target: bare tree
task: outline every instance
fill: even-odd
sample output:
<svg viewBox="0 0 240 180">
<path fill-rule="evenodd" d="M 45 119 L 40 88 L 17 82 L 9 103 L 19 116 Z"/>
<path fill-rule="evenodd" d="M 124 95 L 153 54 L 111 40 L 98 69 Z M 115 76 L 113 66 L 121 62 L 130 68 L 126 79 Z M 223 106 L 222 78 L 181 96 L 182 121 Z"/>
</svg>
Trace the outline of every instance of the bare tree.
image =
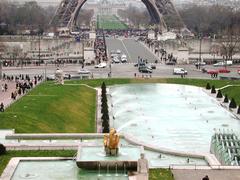
<svg viewBox="0 0 240 180">
<path fill-rule="evenodd" d="M 0 81 L 2 78 L 2 69 L 3 63 L 2 60 L 3 62 L 2 56 L 4 52 L 5 54 L 6 48 L 6 47 L 4 43 L 2 42 L 0 42 Z"/>
<path fill-rule="evenodd" d="M 226 29 L 224 33 L 220 43 L 221 45 L 221 53 L 224 57 L 225 60 L 232 60 L 233 55 L 239 51 L 240 39 L 240 27 L 238 26 L 234 26 L 231 24 L 229 28 Z"/>
</svg>

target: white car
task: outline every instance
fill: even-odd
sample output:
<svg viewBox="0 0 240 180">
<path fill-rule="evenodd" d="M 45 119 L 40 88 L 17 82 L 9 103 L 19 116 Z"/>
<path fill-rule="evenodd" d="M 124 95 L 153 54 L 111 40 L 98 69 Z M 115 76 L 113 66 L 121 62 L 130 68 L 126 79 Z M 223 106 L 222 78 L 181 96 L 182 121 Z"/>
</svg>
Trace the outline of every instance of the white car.
<svg viewBox="0 0 240 180">
<path fill-rule="evenodd" d="M 120 63 L 119 57 L 117 56 L 115 56 L 112 60 L 113 63 Z"/>
<path fill-rule="evenodd" d="M 55 75 L 53 74 L 49 75 L 45 78 L 48 80 L 55 80 Z"/>
<path fill-rule="evenodd" d="M 95 65 L 95 68 L 104 68 L 108 65 L 104 62 L 101 63 L 97 65 Z"/>
<path fill-rule="evenodd" d="M 121 50 L 118 49 L 116 52 L 117 54 L 121 54 Z"/>
<path fill-rule="evenodd" d="M 221 66 L 230 66 L 234 63 L 231 61 L 227 61 L 223 62 L 219 62 L 215 64 L 212 65 L 216 67 Z"/>
<path fill-rule="evenodd" d="M 187 71 L 183 68 L 174 68 L 173 70 L 173 74 L 176 75 L 187 75 Z"/>
<path fill-rule="evenodd" d="M 80 69 L 78 72 L 78 74 L 90 74 L 91 72 L 89 70 L 85 69 Z"/>
<path fill-rule="evenodd" d="M 195 65 L 205 66 L 206 64 L 206 62 L 199 62 L 195 63 Z"/>
<path fill-rule="evenodd" d="M 127 61 L 127 57 L 124 53 L 121 57 L 121 61 L 122 63 L 126 63 Z"/>
</svg>

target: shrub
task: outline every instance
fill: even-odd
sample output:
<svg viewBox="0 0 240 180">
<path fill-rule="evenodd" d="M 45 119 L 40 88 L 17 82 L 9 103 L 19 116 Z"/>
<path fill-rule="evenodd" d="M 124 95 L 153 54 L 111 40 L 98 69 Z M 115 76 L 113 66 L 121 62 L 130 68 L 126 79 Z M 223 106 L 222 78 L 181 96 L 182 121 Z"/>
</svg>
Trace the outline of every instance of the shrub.
<svg viewBox="0 0 240 180">
<path fill-rule="evenodd" d="M 103 133 L 109 133 L 109 125 L 107 125 L 103 127 Z"/>
<path fill-rule="evenodd" d="M 101 101 L 102 103 L 107 101 L 107 97 L 105 93 L 105 95 L 102 94 Z"/>
<path fill-rule="evenodd" d="M 6 154 L 6 147 L 2 144 L 0 144 L 0 155 Z"/>
<path fill-rule="evenodd" d="M 237 109 L 237 105 L 234 98 L 232 98 L 230 104 L 229 103 L 229 108 L 235 109 L 236 107 Z"/>
<path fill-rule="evenodd" d="M 221 92 L 221 90 L 219 90 L 216 97 L 218 98 L 222 98 L 223 96 Z"/>
<path fill-rule="evenodd" d="M 215 94 L 216 92 L 215 86 L 213 84 L 211 91 L 212 94 Z"/>
<path fill-rule="evenodd" d="M 229 101 L 227 94 L 226 94 L 224 99 L 224 103 L 228 103 Z"/>
<path fill-rule="evenodd" d="M 212 89 L 211 88 L 210 84 L 208 83 L 207 82 L 206 89 L 208 90 Z"/>
<path fill-rule="evenodd" d="M 238 107 L 237 114 L 240 114 L 240 104 Z"/>
<path fill-rule="evenodd" d="M 106 86 L 104 81 L 101 86 L 102 92 L 102 94 L 106 94 Z"/>
</svg>

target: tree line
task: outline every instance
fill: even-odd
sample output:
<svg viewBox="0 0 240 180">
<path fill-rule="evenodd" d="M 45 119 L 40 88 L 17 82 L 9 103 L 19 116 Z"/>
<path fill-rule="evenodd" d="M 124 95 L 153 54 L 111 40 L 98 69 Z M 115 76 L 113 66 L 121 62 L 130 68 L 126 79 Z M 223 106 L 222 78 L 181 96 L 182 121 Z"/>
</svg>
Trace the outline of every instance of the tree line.
<svg viewBox="0 0 240 180">
<path fill-rule="evenodd" d="M 192 32 L 196 34 L 200 34 L 200 33 L 206 36 L 209 35 L 214 35 L 212 34 L 218 35 L 223 34 L 226 30 L 230 28 L 233 29 L 239 29 L 240 27 L 240 10 L 233 10 L 232 8 L 225 6 L 216 5 L 208 6 L 200 6 L 192 5 L 180 10 L 179 11 L 179 12 L 182 18 L 186 25 Z"/>
<path fill-rule="evenodd" d="M 26 2 L 22 5 L 6 0 L 0 0 L 0 35 L 5 34 L 17 34 L 18 31 L 21 30 L 40 31 L 40 33 L 49 29 L 49 23 L 53 17 L 57 7 L 51 6 L 45 7 L 41 7 L 36 1 Z M 77 24 L 83 24 L 88 26 L 93 15 L 93 11 L 91 10 L 82 9 L 79 14 L 79 16 Z"/>
<path fill-rule="evenodd" d="M 240 10 L 234 10 L 230 7 L 217 5 L 205 6 L 190 5 L 182 9 L 178 9 L 179 13 L 187 27 L 190 31 L 196 34 L 201 34 L 206 36 L 216 34 L 214 35 L 222 34 L 228 27 L 240 28 Z M 127 9 L 118 11 L 118 15 L 124 19 L 128 19 L 137 29 L 141 25 L 147 26 L 151 25 L 151 19 L 149 14 L 146 8 L 138 8 L 130 5 Z M 174 22 L 174 18 L 172 18 L 168 15 L 163 17 L 170 28 L 178 28 L 179 22 Z"/>
</svg>

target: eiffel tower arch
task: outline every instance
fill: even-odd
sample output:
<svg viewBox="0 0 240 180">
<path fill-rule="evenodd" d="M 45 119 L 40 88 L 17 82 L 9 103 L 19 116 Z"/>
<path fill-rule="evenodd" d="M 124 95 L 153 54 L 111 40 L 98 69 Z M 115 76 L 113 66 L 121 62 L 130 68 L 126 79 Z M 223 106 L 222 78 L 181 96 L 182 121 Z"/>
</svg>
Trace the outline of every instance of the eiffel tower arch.
<svg viewBox="0 0 240 180">
<path fill-rule="evenodd" d="M 185 25 L 180 16 L 178 12 L 175 8 L 171 0 L 142 0 L 142 1 L 145 5 L 150 15 L 152 23 L 156 24 L 158 28 L 158 30 L 162 32 L 166 31 L 168 26 L 167 25 L 164 19 L 165 16 L 171 16 L 180 24 L 181 28 L 185 28 Z M 75 27 L 79 12 L 82 7 L 87 0 L 62 0 L 53 18 L 50 23 L 52 25 L 59 27 L 66 27 L 70 29 L 71 30 Z"/>
</svg>

